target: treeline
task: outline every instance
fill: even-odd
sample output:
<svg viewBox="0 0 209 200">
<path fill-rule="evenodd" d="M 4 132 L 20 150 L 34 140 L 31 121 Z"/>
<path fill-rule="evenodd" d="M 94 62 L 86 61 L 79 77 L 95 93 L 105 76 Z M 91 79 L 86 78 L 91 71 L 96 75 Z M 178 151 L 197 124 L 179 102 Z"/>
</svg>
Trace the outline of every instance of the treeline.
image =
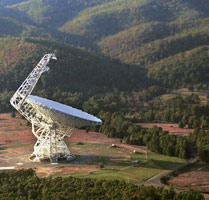
<svg viewBox="0 0 209 200">
<path fill-rule="evenodd" d="M 152 107 L 144 115 L 144 121 L 161 121 L 179 123 L 179 127 L 182 128 L 186 127 L 189 128 L 200 130 L 200 129 L 204 129 L 208 130 L 209 128 L 209 104 L 201 104 L 201 100 L 200 100 L 198 95 L 196 95 L 192 94 L 192 95 L 186 97 L 178 96 L 175 97 L 164 101 L 163 100 L 159 100 L 153 101 Z"/>
<path fill-rule="evenodd" d="M 91 130 L 94 131 L 98 131 L 106 135 L 111 138 L 120 138 L 122 142 L 129 144 L 147 146 L 148 149 L 154 152 L 165 155 L 173 156 L 185 159 L 195 158 L 196 156 L 200 160 L 204 162 L 209 163 L 209 131 L 196 131 L 192 133 L 187 137 L 181 137 L 174 135 L 170 135 L 167 131 L 163 131 L 162 128 L 154 126 L 153 128 L 149 129 L 142 129 L 139 125 L 135 125 L 129 120 L 127 120 L 121 115 L 115 113 L 111 116 L 108 117 L 109 121 L 105 121 L 105 123 L 101 126 L 97 126 L 89 128 L 90 127 L 86 128 L 87 131 Z"/>
<path fill-rule="evenodd" d="M 189 137 L 180 137 L 175 135 L 171 135 L 166 131 L 164 131 L 160 128 L 156 126 L 148 130 L 142 129 L 140 131 L 132 133 L 133 134 L 127 136 L 122 140 L 125 142 L 129 144 L 138 145 L 145 145 L 149 148 L 148 149 L 154 152 L 166 155 L 180 157 L 178 158 L 188 159 L 196 157 L 201 161 L 208 163 L 209 163 L 209 131 L 196 131 L 188 136 Z"/>
<path fill-rule="evenodd" d="M 12 97 L 13 93 L 14 92 L 9 92 L 6 90 L 0 93 L 0 113 L 11 111 L 13 110 L 10 104 L 10 98 Z"/>
<path fill-rule="evenodd" d="M 92 98 L 83 105 L 84 110 L 99 116 L 103 121 L 103 126 L 87 127 L 86 130 L 97 131 L 103 133 L 111 138 L 119 138 L 125 143 L 137 145 L 145 145 L 152 151 L 171 156 L 175 156 L 186 159 L 192 158 L 196 156 L 201 160 L 205 162 L 209 162 L 207 158 L 209 146 L 201 142 L 208 141 L 207 134 L 199 134 L 200 130 L 208 130 L 209 118 L 208 119 L 209 111 L 209 105 L 201 105 L 199 97 L 197 95 L 193 95 L 185 97 L 177 96 L 171 99 L 164 101 L 155 101 L 147 105 L 150 110 L 146 110 L 141 112 L 133 111 L 134 110 L 127 112 L 128 108 L 128 101 L 126 101 L 126 96 L 120 95 L 110 95 L 105 98 Z M 139 126 L 134 124 L 140 121 L 148 122 L 153 120 L 164 121 L 179 123 L 181 128 L 182 119 L 189 123 L 184 125 L 195 130 L 195 132 L 188 137 L 180 137 L 173 135 L 169 135 L 169 133 L 164 131 L 160 128 L 155 127 L 149 130 L 143 129 Z M 194 144 L 194 136 L 198 138 L 199 137 L 200 142 Z M 132 104 L 132 109 L 136 106 L 140 107 L 140 105 Z"/>
<path fill-rule="evenodd" d="M 121 138 L 121 142 L 127 143 L 127 144 L 147 146 L 149 150 L 158 153 L 166 155 L 173 156 L 185 159 L 189 159 L 195 157 L 194 152 L 195 151 L 186 137 L 179 137 L 175 135 L 171 135 L 167 132 L 158 127 L 154 127 L 148 130 L 142 128 L 138 125 L 134 125 L 129 121 L 124 119 L 120 116 L 114 117 L 114 116 L 110 119 L 114 120 L 109 125 L 105 124 L 99 127 L 87 128 L 86 130 L 98 131 L 106 135 L 111 138 Z M 207 161 L 206 159 L 202 161 Z"/>
<path fill-rule="evenodd" d="M 124 141 L 129 144 L 138 145 L 145 145 L 149 148 L 148 149 L 154 152 L 166 155 L 173 156 L 185 159 L 190 159 L 190 158 L 195 155 L 192 155 L 193 149 L 187 137 L 179 137 L 175 135 L 169 135 L 168 131 L 164 131 L 160 128 L 155 126 L 149 130 L 141 129 L 141 131 L 136 132 L 124 138 Z"/>
<path fill-rule="evenodd" d="M 189 136 L 189 140 L 192 146 L 194 147 L 197 154 L 198 158 L 202 161 L 209 163 L 209 132 L 208 130 L 206 131 L 202 130 L 200 131 L 196 131 L 192 134 Z"/>
<path fill-rule="evenodd" d="M 129 144 L 136 145 L 143 145 L 148 147 L 148 149 L 154 152 L 166 155 L 180 157 L 178 158 L 189 159 L 196 156 L 194 153 L 197 148 L 195 150 L 188 138 L 184 137 L 179 137 L 175 135 L 169 135 L 168 131 L 163 131 L 162 128 L 156 127 L 156 126 L 150 129 L 142 129 L 139 125 L 135 125 L 129 120 L 125 119 L 123 115 L 118 113 L 111 114 L 107 113 L 103 113 L 105 114 L 99 116 L 103 119 L 105 118 L 104 124 L 102 126 L 88 127 L 86 129 L 87 131 L 91 130 L 100 132 L 106 135 L 111 138 L 120 138 L 122 142 Z M 206 159 L 202 161 L 207 161 Z"/>
<path fill-rule="evenodd" d="M 46 178 L 41 178 L 37 177 L 32 169 L 27 170 L 21 170 L 16 172 L 4 173 L 0 173 L 0 199 L 4 200 L 13 199 L 32 199 L 47 199 L 72 200 L 77 199 L 81 200 L 104 199 L 132 200 L 162 200 L 166 199 L 177 200 L 185 200 L 189 199 L 196 200 L 202 200 L 204 199 L 203 195 L 196 191 L 192 190 L 186 191 L 188 192 L 175 193 L 174 189 L 171 186 L 168 190 L 163 188 L 156 188 L 152 186 L 139 186 L 131 184 L 116 180 L 111 181 L 96 179 L 81 179 L 70 177 L 65 178 L 61 177 L 54 178 L 50 177 Z"/>
</svg>

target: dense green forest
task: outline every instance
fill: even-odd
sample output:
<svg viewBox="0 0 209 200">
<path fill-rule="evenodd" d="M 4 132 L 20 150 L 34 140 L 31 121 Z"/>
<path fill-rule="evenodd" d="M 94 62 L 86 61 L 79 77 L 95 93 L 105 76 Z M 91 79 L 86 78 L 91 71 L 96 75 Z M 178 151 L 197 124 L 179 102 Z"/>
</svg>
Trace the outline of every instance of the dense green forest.
<svg viewBox="0 0 209 200">
<path fill-rule="evenodd" d="M 57 41 L 84 48 L 95 52 L 99 55 L 104 55 L 138 67 L 145 67 L 148 71 L 149 78 L 156 80 L 158 86 L 175 88 L 194 86 L 199 83 L 208 85 L 207 70 L 208 66 L 207 61 L 207 56 L 209 41 L 208 31 L 209 3 L 203 0 L 197 2 L 193 0 L 165 0 L 156 1 L 152 0 L 132 0 L 128 2 L 124 0 L 96 0 L 92 1 L 78 0 L 65 0 L 61 1 L 55 0 L 14 0 L 9 2 L 2 0 L 0 2 L 0 37 L 12 36 L 19 37 L 32 37 L 49 39 L 51 41 Z M 120 68 L 120 63 L 117 68 Z"/>
<path fill-rule="evenodd" d="M 81 200 L 100 199 L 141 200 L 162 200 L 166 199 L 181 200 L 202 200 L 205 198 L 198 192 L 191 190 L 186 192 L 182 192 L 177 194 L 172 187 L 167 190 L 162 188 L 156 188 L 152 186 L 138 186 L 130 184 L 116 180 L 112 181 L 101 180 L 87 179 L 79 179 L 71 177 L 63 178 L 62 177 L 54 178 L 50 177 L 46 178 L 40 178 L 36 176 L 33 170 L 29 169 L 30 170 L 21 170 L 16 172 L 4 173 L 0 173 L 0 199 L 4 200 L 11 199 L 57 199 L 62 200 L 77 199 Z"/>
<path fill-rule="evenodd" d="M 108 91 L 115 89 L 124 90 L 139 90 L 148 86 L 149 82 L 146 76 L 146 70 L 142 68 L 138 68 L 126 64 L 122 64 L 117 61 L 113 61 L 72 47 L 68 45 L 62 45 L 64 44 L 50 41 L 34 39 L 5 37 L 0 39 L 0 54 L 1 58 L 0 63 L 1 66 L 0 71 L 0 80 L 1 84 L 0 91 L 4 90 L 5 87 L 8 90 L 15 90 L 17 86 L 22 83 L 25 78 L 45 53 L 57 51 L 56 52 L 58 58 L 58 62 L 51 63 L 52 67 L 50 71 L 41 80 L 38 89 L 44 89 L 50 93 L 57 89 L 66 92 L 81 92 L 86 91 L 93 94 Z"/>
<path fill-rule="evenodd" d="M 92 37 L 100 38 L 103 36 L 107 36 L 121 31 L 135 25 L 142 24 L 153 21 L 169 22 L 177 20 L 185 20 L 201 18 L 208 16 L 207 8 L 209 7 L 209 4 L 204 1 L 199 2 L 197 8 L 197 2 L 193 1 L 189 1 L 183 0 L 184 1 L 169 0 L 165 1 L 161 0 L 157 1 L 149 0 L 148 1 L 142 0 L 138 1 L 138 0 L 127 1 L 123 0 L 112 0 L 110 2 L 90 8 L 84 10 L 78 14 L 78 16 L 71 21 L 66 23 L 61 29 L 63 31 L 76 34 L 86 34 Z"/>
</svg>

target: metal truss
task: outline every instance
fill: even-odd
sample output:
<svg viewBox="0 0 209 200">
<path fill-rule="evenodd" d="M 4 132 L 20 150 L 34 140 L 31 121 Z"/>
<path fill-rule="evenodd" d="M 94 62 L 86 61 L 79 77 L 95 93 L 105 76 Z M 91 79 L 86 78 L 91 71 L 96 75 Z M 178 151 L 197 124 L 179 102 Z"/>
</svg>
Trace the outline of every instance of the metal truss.
<svg viewBox="0 0 209 200">
<path fill-rule="evenodd" d="M 64 141 L 64 139 L 66 136 L 70 137 L 75 129 L 75 127 L 68 127 L 60 126 L 50 120 L 37 109 L 33 105 L 29 100 L 28 94 L 30 95 L 42 74 L 50 69 L 47 66 L 51 59 L 56 59 L 55 54 L 46 54 L 36 66 L 26 79 L 21 85 L 10 100 L 11 105 L 32 124 L 32 132 L 37 139 L 37 141 L 34 146 L 34 151 L 31 155 L 30 160 L 35 162 L 39 162 L 43 159 L 49 158 L 51 161 L 51 163 L 57 163 L 59 158 L 64 158 L 68 160 L 72 159 L 72 156 L 70 156 L 70 151 Z"/>
</svg>

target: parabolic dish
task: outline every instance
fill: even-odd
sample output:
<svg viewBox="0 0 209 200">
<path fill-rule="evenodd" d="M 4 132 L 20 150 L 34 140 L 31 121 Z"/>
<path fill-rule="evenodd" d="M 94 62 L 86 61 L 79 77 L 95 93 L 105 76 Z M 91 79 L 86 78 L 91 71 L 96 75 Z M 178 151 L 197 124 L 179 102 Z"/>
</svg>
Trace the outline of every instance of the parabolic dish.
<svg viewBox="0 0 209 200">
<path fill-rule="evenodd" d="M 44 120 L 48 122 L 49 123 L 56 123 L 57 125 L 64 126 L 77 127 L 93 125 L 100 125 L 102 124 L 102 120 L 94 116 L 75 108 L 50 100 L 41 97 L 30 95 L 29 95 L 27 99 L 28 102 L 34 107 L 37 112 L 41 113 L 42 116 L 44 116 Z"/>
</svg>

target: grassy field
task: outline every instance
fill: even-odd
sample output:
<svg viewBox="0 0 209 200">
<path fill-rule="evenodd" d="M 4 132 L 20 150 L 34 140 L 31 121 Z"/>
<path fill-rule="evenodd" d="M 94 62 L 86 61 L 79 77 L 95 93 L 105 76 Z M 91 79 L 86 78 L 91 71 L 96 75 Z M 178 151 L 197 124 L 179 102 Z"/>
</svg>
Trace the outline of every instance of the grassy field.
<svg viewBox="0 0 209 200">
<path fill-rule="evenodd" d="M 76 159 L 68 163 L 60 163 L 57 165 L 51 165 L 49 161 L 47 162 L 35 163 L 28 160 L 33 150 L 33 145 L 35 144 L 36 140 L 31 132 L 31 128 L 24 125 L 25 121 L 20 118 L 22 117 L 11 118 L 10 113 L 7 114 L 0 114 L 0 131 L 3 131 L 0 135 L 0 154 L 1 152 L 0 166 L 5 167 L 10 166 L 14 166 L 18 169 L 25 168 L 35 168 L 37 174 L 44 177 L 49 176 L 70 176 L 82 178 L 117 179 L 132 183 L 140 183 L 158 174 L 163 171 L 168 170 L 184 162 L 182 159 L 157 154 L 147 151 L 146 147 L 134 146 L 133 145 L 121 144 L 119 139 L 108 138 L 104 135 L 100 133 L 90 132 L 87 133 L 82 130 L 78 130 L 73 134 L 71 138 L 66 138 L 66 141 L 72 154 L 77 155 Z M 147 157 L 145 153 L 139 153 L 142 152 L 148 152 Z M 112 147 L 113 142 L 117 147 Z M 132 153 L 134 149 L 138 153 Z M 103 164 L 104 168 L 100 168 L 101 164 Z M 138 160 L 137 164 L 134 163 Z M 17 163 L 23 163 L 20 165 Z"/>
<path fill-rule="evenodd" d="M 134 153 L 127 150 L 123 148 L 118 147 L 114 148 L 111 148 L 111 145 L 106 144 L 90 143 L 84 143 L 81 145 L 74 143 L 68 143 L 72 150 L 79 148 L 86 154 L 91 155 L 93 154 L 98 156 L 98 161 L 95 163 L 100 163 L 104 164 L 104 168 L 100 169 L 98 164 L 94 165 L 92 162 L 92 167 L 96 167 L 97 170 L 89 172 L 77 172 L 69 174 L 63 176 L 71 176 L 81 178 L 91 178 L 108 179 L 108 180 L 112 179 L 116 179 L 121 180 L 132 183 L 140 183 L 161 172 L 173 168 L 182 163 L 186 161 L 185 160 L 174 157 L 167 156 L 161 155 L 154 153 L 148 152 L 147 159 L 145 154 L 141 153 Z M 133 163 L 138 159 L 138 164 Z M 56 173 L 55 176 L 58 176 L 62 174 Z"/>
</svg>

